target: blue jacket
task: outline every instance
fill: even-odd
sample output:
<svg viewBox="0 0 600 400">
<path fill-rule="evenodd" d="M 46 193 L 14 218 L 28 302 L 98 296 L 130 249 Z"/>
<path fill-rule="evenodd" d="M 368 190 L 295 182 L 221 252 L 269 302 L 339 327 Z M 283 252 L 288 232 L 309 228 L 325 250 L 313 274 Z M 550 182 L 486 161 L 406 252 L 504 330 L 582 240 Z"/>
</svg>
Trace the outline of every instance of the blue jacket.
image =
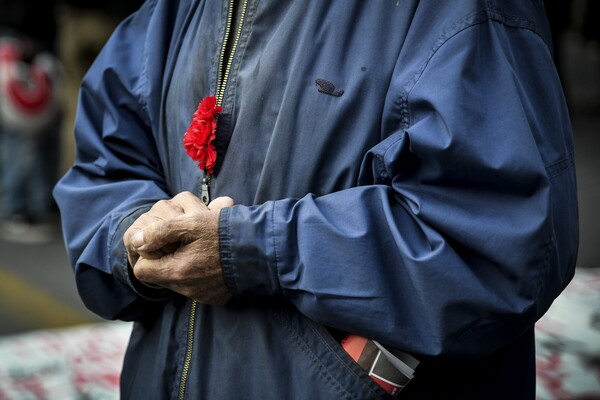
<svg viewBox="0 0 600 400">
<path fill-rule="evenodd" d="M 533 325 L 573 276 L 578 244 L 576 185 L 570 121 L 550 49 L 550 35 L 541 0 L 425 0 L 315 1 L 248 0 L 229 72 L 218 124 L 218 172 L 211 181 L 213 196 L 229 195 L 239 204 L 221 212 L 219 229 L 223 275 L 235 298 L 225 307 L 204 306 L 167 291 L 149 288 L 136 281 L 129 268 L 121 237 L 129 225 L 154 202 L 187 190 L 199 194 L 202 173 L 185 153 L 181 140 L 200 98 L 215 94 L 222 69 L 219 62 L 228 12 L 227 0 L 150 0 L 118 28 L 89 71 L 81 87 L 76 128 L 77 154 L 75 164 L 54 190 L 62 211 L 65 236 L 80 295 L 88 308 L 108 319 L 136 320 L 122 375 L 122 398 L 261 399 L 373 399 L 387 396 L 345 353 L 331 333 L 337 330 L 359 334 L 411 353 L 423 362 L 402 395 L 408 398 L 504 399 L 533 398 L 535 381 Z"/>
</svg>

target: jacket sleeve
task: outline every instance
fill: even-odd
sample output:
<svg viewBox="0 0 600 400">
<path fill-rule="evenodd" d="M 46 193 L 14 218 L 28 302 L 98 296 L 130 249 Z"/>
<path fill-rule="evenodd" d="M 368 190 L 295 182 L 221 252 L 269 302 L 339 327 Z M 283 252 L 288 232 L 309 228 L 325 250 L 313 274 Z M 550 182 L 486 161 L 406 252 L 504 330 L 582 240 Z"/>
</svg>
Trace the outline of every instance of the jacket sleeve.
<svg viewBox="0 0 600 400">
<path fill-rule="evenodd" d="M 223 266 L 227 283 L 237 296 L 285 296 L 304 314 L 322 324 L 357 333 L 410 352 L 427 355 L 466 358 L 483 356 L 508 343 L 534 324 L 569 281 L 575 265 L 578 237 L 576 188 L 570 126 L 562 92 L 547 45 L 534 30 L 508 26 L 510 21 L 474 21 L 444 37 L 419 67 L 408 71 L 399 66 L 392 82 L 381 127 L 387 137 L 365 155 L 357 187 L 319 197 L 309 195 L 298 200 L 285 199 L 250 207 L 236 206 L 222 211 L 220 228 Z"/>
<path fill-rule="evenodd" d="M 105 318 L 138 319 L 169 296 L 168 292 L 149 288 L 130 278 L 127 256 L 122 241 L 123 233 L 139 215 L 157 200 L 168 197 L 164 175 L 158 162 L 159 156 L 152 134 L 155 122 L 148 110 L 154 105 L 147 103 L 148 81 L 161 82 L 147 75 L 155 73 L 146 69 L 148 57 L 161 58 L 156 54 L 152 55 L 146 42 L 154 40 L 148 36 L 154 2 L 149 1 L 132 17 L 122 23 L 96 60 L 82 83 L 75 127 L 77 150 L 75 164 L 55 187 L 54 195 L 60 208 L 68 254 L 74 268 L 78 290 L 83 301 L 89 309 Z M 153 52 L 161 48 L 160 39 L 155 38 Z"/>
</svg>

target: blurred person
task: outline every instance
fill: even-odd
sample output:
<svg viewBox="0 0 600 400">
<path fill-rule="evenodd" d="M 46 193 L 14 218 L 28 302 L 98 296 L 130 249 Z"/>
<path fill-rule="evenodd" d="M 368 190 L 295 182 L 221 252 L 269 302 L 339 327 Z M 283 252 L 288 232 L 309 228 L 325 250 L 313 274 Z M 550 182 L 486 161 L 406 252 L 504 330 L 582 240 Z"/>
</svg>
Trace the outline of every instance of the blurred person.
<svg viewBox="0 0 600 400">
<path fill-rule="evenodd" d="M 533 399 L 535 395 L 534 324 L 573 277 L 578 243 L 577 198 L 572 136 L 568 112 L 551 51 L 551 36 L 542 0 L 379 1 L 190 1 L 149 0 L 117 29 L 83 80 L 76 123 L 77 153 L 75 164 L 54 189 L 62 216 L 65 236 L 79 291 L 86 306 L 104 318 L 135 321 L 121 376 L 121 398 L 260 399 L 386 399 L 392 394 L 348 344 L 351 338 L 373 342 L 388 361 L 401 350 L 419 360 L 413 379 L 398 395 L 407 399 Z"/>
<path fill-rule="evenodd" d="M 73 133 L 73 123 L 75 116 L 79 86 L 85 73 L 120 21 L 137 9 L 144 2 L 140 0 L 108 0 L 102 1 L 94 0 L 90 1 L 80 0 L 60 0 L 57 6 L 57 45 L 60 59 L 65 69 L 64 100 L 65 114 L 61 144 L 63 150 L 61 168 L 63 172 L 72 164 L 74 152 Z"/>
<path fill-rule="evenodd" d="M 48 241 L 56 237 L 49 219 L 54 207 L 51 191 L 58 178 L 58 138 L 61 120 L 61 111 L 59 89 L 62 74 L 60 64 L 54 54 L 54 44 L 55 26 L 53 18 L 53 2 L 23 1 L 13 1 L 1 0 L 0 5 L 0 180 L 2 204 L 0 215 L 0 234 L 4 239 L 21 242 L 36 243 Z"/>
</svg>

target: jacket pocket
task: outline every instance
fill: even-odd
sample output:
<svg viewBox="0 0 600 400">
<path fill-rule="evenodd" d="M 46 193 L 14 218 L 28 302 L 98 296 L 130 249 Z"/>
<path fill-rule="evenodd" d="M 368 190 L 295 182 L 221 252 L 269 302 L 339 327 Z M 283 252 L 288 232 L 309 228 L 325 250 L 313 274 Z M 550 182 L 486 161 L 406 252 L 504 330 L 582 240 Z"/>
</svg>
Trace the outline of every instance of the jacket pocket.
<svg viewBox="0 0 600 400">
<path fill-rule="evenodd" d="M 308 379 L 304 382 L 311 382 L 310 387 L 305 387 L 303 395 L 311 399 L 353 399 L 357 400 L 392 399 L 392 397 L 373 381 L 363 369 L 349 356 L 341 346 L 331 335 L 326 328 L 305 317 L 293 308 L 278 308 L 273 310 L 273 317 L 278 322 L 286 333 L 286 338 L 288 345 L 289 357 L 293 357 L 296 364 L 296 370 L 303 375 L 311 375 L 301 379 Z M 293 396 L 289 398 L 299 398 Z"/>
</svg>

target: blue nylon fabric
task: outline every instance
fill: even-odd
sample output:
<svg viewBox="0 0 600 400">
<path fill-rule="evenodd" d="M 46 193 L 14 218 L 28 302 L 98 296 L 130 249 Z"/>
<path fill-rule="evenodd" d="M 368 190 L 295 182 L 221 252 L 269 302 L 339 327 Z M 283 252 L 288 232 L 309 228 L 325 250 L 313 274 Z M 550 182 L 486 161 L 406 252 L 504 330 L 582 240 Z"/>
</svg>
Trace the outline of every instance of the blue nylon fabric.
<svg viewBox="0 0 600 400">
<path fill-rule="evenodd" d="M 198 306 L 193 342 L 194 352 L 186 394 L 190 398 L 357 398 L 385 398 L 385 394 L 343 353 L 324 325 L 360 334 L 412 353 L 423 360 L 420 372 L 404 394 L 408 398 L 532 398 L 535 376 L 532 326 L 572 277 L 577 252 L 577 202 L 572 140 L 568 114 L 551 56 L 547 24 L 540 1 L 491 1 L 421 2 L 413 0 L 366 2 L 249 0 L 223 103 L 218 132 L 219 168 L 212 181 L 213 195 L 231 195 L 239 204 L 220 213 L 220 241 L 224 277 L 236 298 L 226 307 Z M 156 201 L 186 190 L 198 194 L 202 174 L 184 152 L 181 139 L 199 99 L 215 93 L 227 2 L 151 0 L 119 27 L 83 81 L 76 124 L 77 154 L 75 165 L 54 189 L 61 210 L 66 241 L 82 299 L 90 309 L 106 318 L 137 320 L 121 379 L 124 398 L 177 398 L 187 343 L 189 300 L 144 286 L 130 274 L 121 236 L 137 215 Z M 318 90 L 317 79 L 326 80 L 343 95 L 336 97 Z M 479 384 L 468 387 L 455 383 L 476 372 Z"/>
</svg>

